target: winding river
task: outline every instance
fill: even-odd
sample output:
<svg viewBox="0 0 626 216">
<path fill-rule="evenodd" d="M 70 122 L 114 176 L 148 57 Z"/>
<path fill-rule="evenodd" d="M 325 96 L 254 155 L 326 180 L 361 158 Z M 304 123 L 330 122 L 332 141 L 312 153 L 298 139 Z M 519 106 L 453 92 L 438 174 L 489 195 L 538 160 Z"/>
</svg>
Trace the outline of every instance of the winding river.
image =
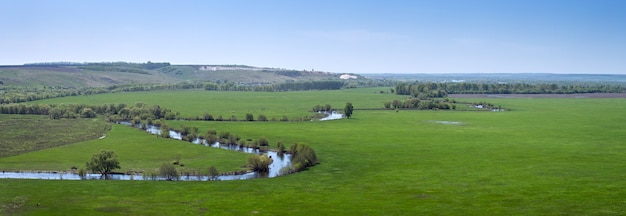
<svg viewBox="0 0 626 216">
<path fill-rule="evenodd" d="M 203 139 L 196 139 L 191 143 L 205 146 L 253 154 L 266 154 L 274 160 L 270 165 L 268 173 L 249 172 L 241 174 L 220 175 L 211 180 L 241 180 L 255 178 L 271 178 L 286 174 L 291 164 L 291 154 L 285 153 L 281 155 L 274 151 L 264 150 L 246 147 L 242 147 L 235 145 L 223 145 L 217 142 L 210 144 Z M 1 171 L 0 178 L 21 179 L 36 179 L 59 180 L 81 180 L 80 176 L 74 172 L 11 172 Z M 144 176 L 140 174 L 109 174 L 105 179 L 120 180 L 163 180 L 160 178 L 148 178 L 144 179 Z M 179 180 L 209 180 L 208 176 L 186 176 L 182 175 Z M 159 135 L 161 132 L 160 128 L 152 125 L 144 130 L 150 133 Z M 170 130 L 170 138 L 182 140 L 182 135 L 178 132 Z M 99 174 L 88 174 L 85 179 L 103 179 L 103 176 Z M 120 122 L 120 124 L 131 126 L 130 122 Z"/>
<path fill-rule="evenodd" d="M 213 179 L 206 176 L 196 176 L 190 175 L 188 176 L 182 175 L 179 180 L 201 181 L 208 180 L 240 180 L 256 178 L 271 178 L 286 174 L 291 166 L 291 154 L 285 153 L 281 155 L 274 151 L 267 150 L 263 150 L 235 145 L 223 145 L 218 142 L 214 143 L 208 143 L 203 139 L 195 139 L 192 143 L 194 144 L 223 149 L 242 152 L 252 154 L 266 154 L 273 159 L 273 161 L 267 173 L 249 172 L 241 174 L 221 175 Z M 44 171 L 38 172 L 27 171 L 21 172 L 12 172 L 0 171 L 0 179 L 36 179 L 59 180 L 81 180 L 80 176 L 75 172 L 48 172 Z M 108 174 L 105 179 L 120 180 L 164 180 L 158 177 L 154 178 L 145 177 L 140 174 Z M 320 119 L 320 121 L 331 120 L 335 120 L 343 118 L 341 114 L 334 111 L 330 113 L 325 113 L 327 117 Z M 160 135 L 161 131 L 159 127 L 150 125 L 144 130 L 150 133 Z M 170 130 L 170 138 L 182 140 L 182 134 L 176 131 Z M 104 179 L 103 175 L 97 174 L 87 174 L 86 179 Z M 121 124 L 132 126 L 131 122 L 118 122 Z M 139 124 L 134 127 L 141 128 Z M 104 136 L 99 139 L 106 138 Z"/>
</svg>

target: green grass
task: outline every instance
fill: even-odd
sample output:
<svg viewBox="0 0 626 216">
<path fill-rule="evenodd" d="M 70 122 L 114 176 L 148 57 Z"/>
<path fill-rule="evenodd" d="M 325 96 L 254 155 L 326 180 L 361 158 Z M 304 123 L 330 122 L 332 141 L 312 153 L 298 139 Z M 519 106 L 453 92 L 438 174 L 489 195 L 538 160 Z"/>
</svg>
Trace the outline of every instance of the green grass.
<svg viewBox="0 0 626 216">
<path fill-rule="evenodd" d="M 179 112 L 185 117 L 196 116 L 202 116 L 205 112 L 211 114 L 215 117 L 221 115 L 226 119 L 233 115 L 240 119 L 245 119 L 246 113 L 252 113 L 256 119 L 260 113 L 266 115 L 269 119 L 273 118 L 280 119 L 284 115 L 290 118 L 297 118 L 315 115 L 311 111 L 315 105 L 331 104 L 333 108 L 341 110 L 345 107 L 346 102 L 352 102 L 355 108 L 383 108 L 383 104 L 391 98 L 406 98 L 398 95 L 375 93 L 381 90 L 386 90 L 390 88 L 367 88 L 365 89 L 354 89 L 330 91 L 303 91 L 281 92 L 250 92 L 194 90 L 178 91 L 137 92 L 118 94 L 107 94 L 73 97 L 58 98 L 46 100 L 35 101 L 32 103 L 49 104 L 67 103 L 88 104 L 114 104 L 123 103 L 130 105 L 140 102 L 151 104 L 158 104 L 163 107 Z"/>
<path fill-rule="evenodd" d="M 304 172 L 276 178 L 239 181 L 199 182 L 95 181 L 0 180 L 0 203 L 9 204 L 17 197 L 29 199 L 24 206 L 10 212 L 27 215 L 55 215 L 78 214 L 100 215 L 121 214 L 125 215 L 180 214 L 199 215 L 209 214 L 230 215 L 254 214 L 271 215 L 574 215 L 626 215 L 626 184 L 624 172 L 626 168 L 625 99 L 483 99 L 478 98 L 513 110 L 509 112 L 398 111 L 354 111 L 354 119 L 319 122 L 183 122 L 187 125 L 229 131 L 247 138 L 267 137 L 273 146 L 279 139 L 288 144 L 301 140 L 315 149 L 321 163 Z M 365 108 L 367 104 L 382 106 L 379 96 L 391 99 L 397 96 L 373 94 L 371 89 L 286 94 L 285 100 L 266 99 L 288 107 L 284 109 L 297 113 L 300 102 L 309 107 L 323 101 L 336 101 L 342 105 L 347 98 L 356 106 Z M 181 107 L 202 107 L 196 103 L 219 110 L 228 107 L 203 100 L 189 102 L 187 94 L 202 94 L 194 92 L 172 92 L 171 101 L 162 101 Z M 121 101 L 150 97 L 150 95 L 120 94 Z M 253 101 L 254 93 L 240 94 L 240 99 Z M 231 109 L 240 112 L 242 103 L 233 100 Z M 433 121 L 453 121 L 464 123 L 460 125 L 444 125 Z M 312 103 L 298 97 L 307 94 Z M 186 108 L 185 113 L 195 113 L 191 108 Z M 170 120 L 171 126 L 182 123 Z M 165 93 L 153 93 L 156 98 Z"/>
<path fill-rule="evenodd" d="M 69 119 L 51 120 L 46 116 L 24 115 L 0 115 L 0 158 L 38 150 L 60 146 L 87 140 L 95 139 L 101 136 L 110 129 L 110 125 L 99 119 Z"/>
<path fill-rule="evenodd" d="M 26 66 L 22 67 L 8 67 L 0 68 L 0 79 L 8 86 L 23 86 L 28 87 L 43 88 L 44 86 L 51 87 L 61 86 L 66 87 L 99 87 L 125 83 L 153 83 L 178 82 L 179 80 L 172 81 L 172 78 L 156 72 L 150 75 L 142 74 L 126 73 L 106 71 L 96 71 L 82 70 L 75 67 L 31 67 Z"/>
<path fill-rule="evenodd" d="M 155 171 L 164 162 L 171 162 L 180 154 L 180 162 L 186 165 L 178 169 L 194 169 L 199 171 L 206 172 L 210 166 L 215 165 L 220 172 L 241 170 L 246 161 L 247 154 L 196 145 L 186 142 L 162 138 L 143 132 L 139 129 L 121 125 L 113 125 L 113 128 L 104 139 L 97 139 L 78 143 L 4 158 L 0 158 L 0 170 L 8 171 L 31 170 L 54 171 L 69 171 L 72 166 L 79 167 L 84 167 L 86 162 L 90 159 L 92 154 L 97 153 L 103 149 L 113 150 L 117 153 L 122 169 L 117 171 L 135 171 L 139 172 L 148 171 Z"/>
</svg>

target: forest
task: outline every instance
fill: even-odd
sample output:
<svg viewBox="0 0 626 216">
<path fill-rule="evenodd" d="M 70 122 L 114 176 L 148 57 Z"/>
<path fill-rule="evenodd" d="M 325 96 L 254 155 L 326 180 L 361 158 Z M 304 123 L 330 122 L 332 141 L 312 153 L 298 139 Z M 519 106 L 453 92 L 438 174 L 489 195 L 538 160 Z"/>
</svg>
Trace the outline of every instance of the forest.
<svg viewBox="0 0 626 216">
<path fill-rule="evenodd" d="M 568 85 L 550 84 L 540 84 L 518 83 L 513 84 L 501 83 L 468 83 L 464 82 L 458 83 L 415 82 L 413 83 L 398 83 L 395 88 L 396 95 L 410 95 L 419 98 L 445 97 L 449 94 L 562 94 L 585 93 L 620 93 L 624 91 L 624 87 L 617 85 L 611 85 L 599 83 L 595 84 L 572 84 Z"/>
</svg>

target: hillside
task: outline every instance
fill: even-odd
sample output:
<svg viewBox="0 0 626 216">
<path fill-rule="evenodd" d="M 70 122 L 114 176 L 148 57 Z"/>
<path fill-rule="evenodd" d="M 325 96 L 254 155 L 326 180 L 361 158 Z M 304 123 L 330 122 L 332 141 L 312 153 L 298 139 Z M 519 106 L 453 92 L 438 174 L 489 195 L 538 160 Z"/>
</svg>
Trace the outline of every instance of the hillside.
<svg viewBox="0 0 626 216">
<path fill-rule="evenodd" d="M 37 64 L 13 66 L 0 66 L 0 85 L 9 86 L 40 87 L 100 87 L 120 84 L 137 83 L 176 83 L 186 81 L 203 81 L 249 83 L 274 83 L 325 80 L 339 80 L 342 74 L 314 71 L 302 71 L 272 68 L 265 68 L 237 65 L 169 65 L 169 63 L 153 63 L 149 62 L 144 64 L 128 63 L 97 63 L 75 64 Z"/>
</svg>

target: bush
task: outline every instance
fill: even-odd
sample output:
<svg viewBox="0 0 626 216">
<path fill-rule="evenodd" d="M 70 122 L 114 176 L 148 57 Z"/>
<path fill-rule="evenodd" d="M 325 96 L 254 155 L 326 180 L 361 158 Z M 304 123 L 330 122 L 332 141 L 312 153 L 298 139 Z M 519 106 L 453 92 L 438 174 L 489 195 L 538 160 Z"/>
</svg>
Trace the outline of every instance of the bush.
<svg viewBox="0 0 626 216">
<path fill-rule="evenodd" d="M 160 128 L 160 136 L 166 138 L 170 138 L 170 128 L 167 124 L 163 123 Z"/>
<path fill-rule="evenodd" d="M 225 139 L 226 139 L 230 136 L 230 132 L 225 131 L 221 131 L 219 134 L 219 137 Z"/>
<path fill-rule="evenodd" d="M 254 119 L 253 114 L 247 113 L 246 116 L 246 121 L 254 121 Z"/>
<path fill-rule="evenodd" d="M 78 169 L 78 176 L 82 179 L 84 180 L 85 178 L 86 180 L 87 170 L 84 168 L 82 167 Z"/>
<path fill-rule="evenodd" d="M 158 176 L 155 172 L 151 171 L 147 171 L 142 173 L 142 176 L 144 180 L 157 180 L 157 176 Z"/>
<path fill-rule="evenodd" d="M 206 134 L 211 135 L 217 135 L 217 133 L 215 129 L 210 129 L 208 130 L 207 130 Z"/>
<path fill-rule="evenodd" d="M 203 120 L 208 121 L 213 121 L 214 119 L 214 118 L 211 114 L 207 113 L 204 113 L 203 118 Z"/>
<path fill-rule="evenodd" d="M 219 137 L 215 135 L 211 135 L 213 134 L 209 135 L 206 139 L 207 143 L 211 145 L 219 141 Z"/>
<path fill-rule="evenodd" d="M 264 155 L 252 155 L 248 156 L 247 161 L 248 161 L 248 165 L 253 171 L 264 172 L 268 172 L 269 170 L 269 166 L 273 161 L 272 159 L 267 156 L 267 154 L 262 154 Z"/>
<path fill-rule="evenodd" d="M 305 169 L 318 163 L 318 160 L 316 155 L 313 149 L 307 145 L 302 143 L 295 143 L 290 146 L 290 151 L 292 154 L 292 163 L 294 164 L 296 171 L 300 171 Z"/>
<path fill-rule="evenodd" d="M 268 140 L 264 137 L 260 137 L 258 141 L 259 146 L 269 146 L 269 144 Z"/>
<path fill-rule="evenodd" d="M 261 121 L 268 121 L 267 117 L 263 114 L 259 114 L 258 117 L 258 119 L 256 120 Z"/>
<path fill-rule="evenodd" d="M 280 141 L 278 143 L 277 141 L 278 155 L 280 155 L 284 154 L 286 148 L 284 144 Z"/>
</svg>

